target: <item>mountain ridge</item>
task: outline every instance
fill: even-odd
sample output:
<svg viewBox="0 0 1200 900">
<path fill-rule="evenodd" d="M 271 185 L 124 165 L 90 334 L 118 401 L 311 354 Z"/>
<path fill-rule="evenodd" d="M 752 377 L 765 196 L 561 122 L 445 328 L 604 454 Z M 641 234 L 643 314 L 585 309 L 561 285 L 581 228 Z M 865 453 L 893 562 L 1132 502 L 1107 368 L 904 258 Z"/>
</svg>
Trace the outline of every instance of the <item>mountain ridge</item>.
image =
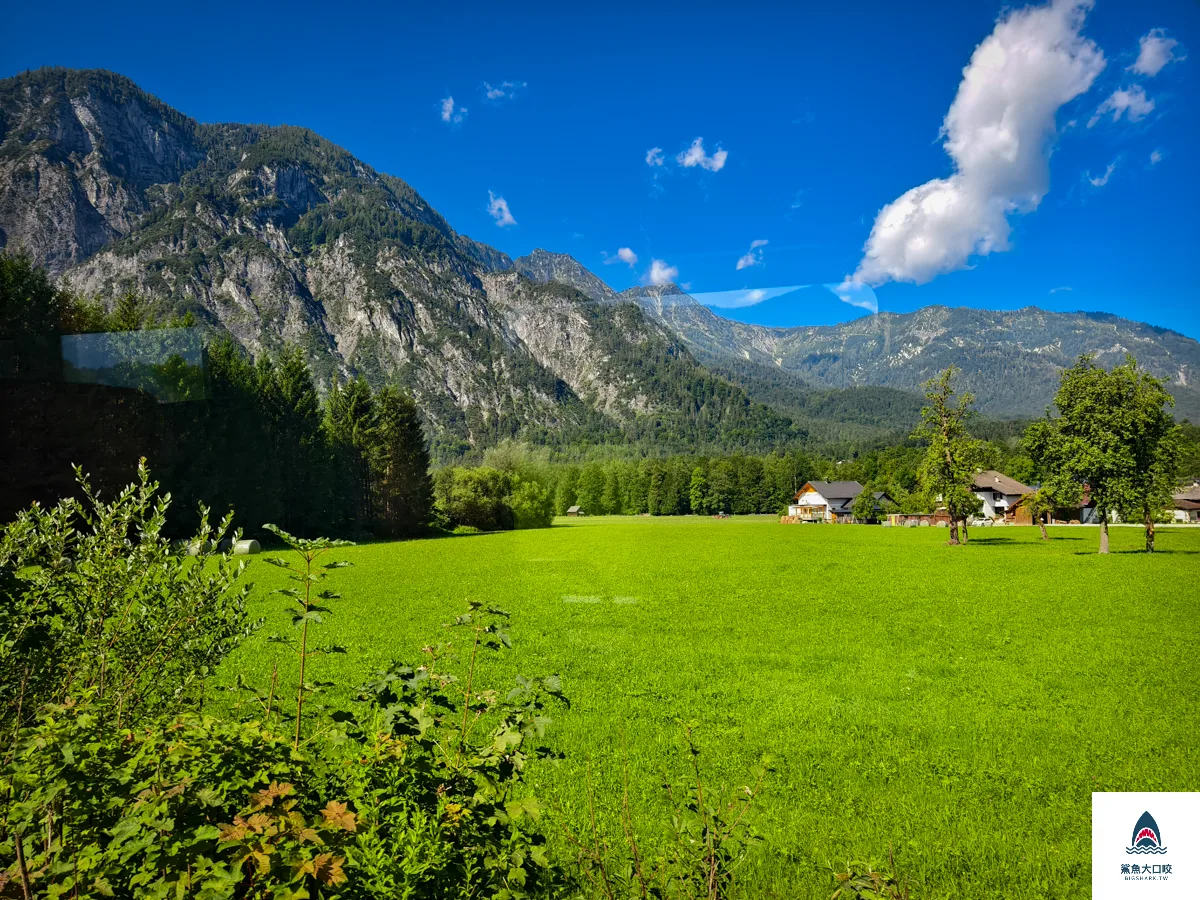
<svg viewBox="0 0 1200 900">
<path fill-rule="evenodd" d="M 622 443 L 664 448 L 770 448 L 801 436 L 786 419 L 705 370 L 673 335 L 628 303 L 594 310 L 583 295 L 554 283 L 528 281 L 504 254 L 457 232 L 404 181 L 371 168 L 310 130 L 287 126 L 199 125 L 110 73 L 43 70 L 0 82 L 0 226 L 5 244 L 25 250 L 77 291 L 109 303 L 128 289 L 155 299 L 175 312 L 191 311 L 205 327 L 228 333 L 255 358 L 292 343 L 303 347 L 319 385 L 360 374 L 375 384 L 399 383 L 415 394 L 439 455 L 451 457 L 513 436 L 557 444 Z"/>
<path fill-rule="evenodd" d="M 816 393 L 833 389 L 877 388 L 912 393 L 941 366 L 957 363 L 988 416 L 1039 415 L 1052 395 L 1058 372 L 1082 351 L 1100 351 L 1103 363 L 1133 347 L 1152 372 L 1171 378 L 1183 413 L 1200 419 L 1200 344 L 1176 333 L 1102 314 L 1017 313 L 934 307 L 907 314 L 881 313 L 838 325 L 774 329 L 725 320 L 673 285 L 637 287 L 619 293 L 572 257 L 540 249 L 516 259 L 458 232 L 406 182 L 369 166 L 310 130 L 297 127 L 198 123 L 116 74 L 95 70 L 42 69 L 0 81 L 0 244 L 25 251 L 72 288 L 110 303 L 130 289 L 229 334 L 255 358 L 293 342 L 304 349 L 320 386 L 360 374 L 374 383 L 397 382 L 412 392 L 423 409 L 436 452 L 445 457 L 480 449 L 508 436 L 566 445 L 612 442 L 667 449 L 765 449 L 803 435 L 805 410 L 823 408 Z M 867 406 L 908 409 L 908 400 L 873 394 Z"/>
<path fill-rule="evenodd" d="M 1167 380 L 1182 416 L 1200 421 L 1200 342 L 1172 329 L 1139 322 L 1101 311 L 1055 312 L 1032 306 L 1014 310 L 988 310 L 965 306 L 930 305 L 910 313 L 882 312 L 867 314 L 840 324 L 784 327 L 747 324 L 720 316 L 672 284 L 629 288 L 616 296 L 638 303 L 649 316 L 677 333 L 699 359 L 739 360 L 787 371 L 813 386 L 830 388 L 887 387 L 913 392 L 949 364 L 963 369 L 962 386 L 976 394 L 981 412 L 994 417 L 1026 418 L 1042 414 L 1052 401 L 1059 373 L 1086 352 L 1095 356 L 1099 363 L 1109 366 L 1123 361 L 1129 351 L 1152 373 Z M 543 261 L 542 268 L 571 269 L 568 263 Z"/>
</svg>

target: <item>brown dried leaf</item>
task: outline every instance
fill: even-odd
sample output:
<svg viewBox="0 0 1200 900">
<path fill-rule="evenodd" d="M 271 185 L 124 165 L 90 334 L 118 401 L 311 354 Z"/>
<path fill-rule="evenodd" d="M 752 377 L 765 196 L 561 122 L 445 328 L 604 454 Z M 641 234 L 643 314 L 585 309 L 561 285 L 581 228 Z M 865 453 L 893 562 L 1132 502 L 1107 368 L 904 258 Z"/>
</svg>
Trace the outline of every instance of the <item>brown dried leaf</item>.
<svg viewBox="0 0 1200 900">
<path fill-rule="evenodd" d="M 313 859 L 312 864 L 314 877 L 323 884 L 330 886 L 339 884 L 347 880 L 342 867 L 345 859 L 328 853 L 322 853 Z"/>
<path fill-rule="evenodd" d="M 321 812 L 329 826 L 352 832 L 356 831 L 356 814 L 348 810 L 347 805 L 338 801 L 329 801 L 326 806 Z"/>
</svg>

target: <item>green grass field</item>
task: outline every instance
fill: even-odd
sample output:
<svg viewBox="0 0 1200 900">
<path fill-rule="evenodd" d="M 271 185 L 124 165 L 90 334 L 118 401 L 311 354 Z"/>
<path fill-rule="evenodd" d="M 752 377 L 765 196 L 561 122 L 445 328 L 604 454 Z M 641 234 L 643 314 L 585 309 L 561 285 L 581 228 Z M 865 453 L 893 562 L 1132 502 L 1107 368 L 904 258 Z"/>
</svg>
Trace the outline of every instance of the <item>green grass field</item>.
<svg viewBox="0 0 1200 900">
<path fill-rule="evenodd" d="M 1155 556 L 1140 554 L 1141 531 L 1116 527 L 1113 555 L 1097 557 L 1095 528 L 1059 528 L 1043 543 L 1034 528 L 975 529 L 968 547 L 947 548 L 945 529 L 780 525 L 771 517 L 722 519 L 563 519 L 552 529 L 364 546 L 343 551 L 356 567 L 334 572 L 332 583 L 344 596 L 320 637 L 347 645 L 348 655 L 317 658 L 315 677 L 339 682 L 340 697 L 394 657 L 416 662 L 420 646 L 450 636 L 439 628 L 472 598 L 510 610 L 515 650 L 486 665 L 485 682 L 507 688 L 513 674 L 560 674 L 573 707 L 557 716 L 549 740 L 567 759 L 535 770 L 532 788 L 581 820 L 591 783 L 602 828 L 616 830 L 624 761 L 628 763 L 632 809 L 648 835 L 662 830 L 662 772 L 681 770 L 678 718 L 697 721 L 705 774 L 716 786 L 737 787 L 764 752 L 776 760 L 753 817 L 762 839 L 741 874 L 740 895 L 747 897 L 829 897 L 828 863 L 894 856 L 919 898 L 1071 898 L 1090 895 L 1090 792 L 1200 789 L 1200 529 L 1161 529 Z M 257 560 L 251 567 L 256 610 L 269 624 L 227 662 L 221 674 L 230 681 L 238 670 L 261 685 L 286 651 L 265 637 L 288 627 L 280 598 L 267 595 L 283 574 Z"/>
</svg>

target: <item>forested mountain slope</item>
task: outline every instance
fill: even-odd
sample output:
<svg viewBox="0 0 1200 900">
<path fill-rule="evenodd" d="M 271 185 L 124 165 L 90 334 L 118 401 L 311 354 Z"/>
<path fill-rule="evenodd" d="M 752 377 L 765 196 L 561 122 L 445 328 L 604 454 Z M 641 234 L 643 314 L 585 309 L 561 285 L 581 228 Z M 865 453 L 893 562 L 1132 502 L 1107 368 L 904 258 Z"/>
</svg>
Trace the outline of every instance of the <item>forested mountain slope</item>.
<svg viewBox="0 0 1200 900">
<path fill-rule="evenodd" d="M 309 130 L 291 127 L 198 123 L 110 72 L 45 69 L 0 81 L 0 244 L 26 253 L 77 291 L 112 302 L 127 290 L 150 296 L 171 312 L 191 311 L 209 331 L 227 331 L 252 356 L 274 353 L 290 342 L 302 347 L 322 389 L 335 379 L 363 375 L 374 384 L 397 383 L 414 393 L 440 457 L 451 457 L 514 435 L 566 447 L 608 443 L 658 449 L 767 449 L 831 422 L 821 436 L 847 438 L 909 428 L 921 382 L 949 363 L 960 366 L 984 413 L 994 417 L 1038 415 L 1050 401 L 1061 368 L 1086 351 L 1111 364 L 1130 350 L 1152 371 L 1169 379 L 1182 414 L 1200 420 L 1200 344 L 1172 332 L 1096 314 L 930 308 L 906 315 L 878 314 L 838 326 L 782 329 L 745 325 L 719 317 L 671 284 L 616 292 L 571 257 L 539 250 L 516 261 L 457 232 L 405 182 L 371 168 Z"/>
<path fill-rule="evenodd" d="M 786 419 L 748 399 L 743 390 L 705 371 L 673 334 L 628 302 L 599 307 L 572 289 L 520 277 L 507 256 L 457 233 L 407 183 L 372 169 L 314 133 L 294 127 L 198 124 L 112 73 L 50 69 L 0 81 L 0 236 L 9 249 L 22 249 L 80 293 L 109 300 L 131 290 L 156 299 L 173 312 L 190 311 L 209 328 L 227 331 L 255 357 L 293 342 L 303 348 L 320 384 L 355 375 L 408 387 L 424 412 L 438 451 L 448 456 L 513 435 L 562 444 L 608 442 L 722 448 L 771 446 L 798 436 Z"/>
<path fill-rule="evenodd" d="M 739 365 L 743 376 L 763 366 L 799 377 L 799 384 L 831 388 L 888 387 L 912 393 L 949 364 L 963 369 L 962 385 L 976 394 L 980 411 L 996 419 L 1040 416 L 1051 402 L 1061 370 L 1088 352 L 1106 367 L 1119 363 L 1131 352 L 1152 373 L 1167 380 L 1180 416 L 1200 421 L 1200 343 L 1176 332 L 1102 313 L 1085 312 L 1059 313 L 1031 307 L 1010 312 L 934 306 L 905 314 L 883 312 L 833 326 L 774 328 L 738 323 L 719 316 L 674 285 L 634 288 L 612 296 L 638 303 L 648 316 L 674 331 L 709 367 Z M 536 266 L 523 257 L 515 263 L 532 277 L 562 279 L 598 299 L 610 299 L 604 292 L 591 289 L 587 271 L 572 259 L 541 251 Z M 762 377 L 736 379 L 746 387 Z M 775 384 L 776 397 L 785 385 Z"/>
</svg>

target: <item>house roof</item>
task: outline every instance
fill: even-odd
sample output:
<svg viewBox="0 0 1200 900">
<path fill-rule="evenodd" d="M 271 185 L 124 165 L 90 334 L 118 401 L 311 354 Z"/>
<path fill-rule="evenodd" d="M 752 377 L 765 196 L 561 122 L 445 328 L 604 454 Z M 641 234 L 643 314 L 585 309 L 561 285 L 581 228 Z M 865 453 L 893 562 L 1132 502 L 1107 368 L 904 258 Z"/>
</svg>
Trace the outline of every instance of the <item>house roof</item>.
<svg viewBox="0 0 1200 900">
<path fill-rule="evenodd" d="M 1176 501 L 1200 501 L 1200 484 L 1193 484 L 1191 487 L 1176 493 L 1173 496 Z"/>
<path fill-rule="evenodd" d="M 976 490 L 992 490 L 1008 495 L 1022 495 L 1032 492 L 1031 488 L 1000 472 L 993 470 L 987 470 L 976 475 L 973 486 Z"/>
<path fill-rule="evenodd" d="M 1176 499 L 1174 505 L 1176 509 L 1185 510 L 1200 510 L 1200 500 L 1194 500 L 1184 498 L 1180 499 Z"/>
<path fill-rule="evenodd" d="M 818 493 L 827 500 L 851 500 L 864 490 L 863 485 L 855 481 L 839 481 L 833 482 L 811 481 L 806 483 L 805 487 L 810 488 Z"/>
<path fill-rule="evenodd" d="M 568 512 L 576 512 L 580 511 L 581 507 L 577 505 L 573 505 L 568 508 Z"/>
</svg>

